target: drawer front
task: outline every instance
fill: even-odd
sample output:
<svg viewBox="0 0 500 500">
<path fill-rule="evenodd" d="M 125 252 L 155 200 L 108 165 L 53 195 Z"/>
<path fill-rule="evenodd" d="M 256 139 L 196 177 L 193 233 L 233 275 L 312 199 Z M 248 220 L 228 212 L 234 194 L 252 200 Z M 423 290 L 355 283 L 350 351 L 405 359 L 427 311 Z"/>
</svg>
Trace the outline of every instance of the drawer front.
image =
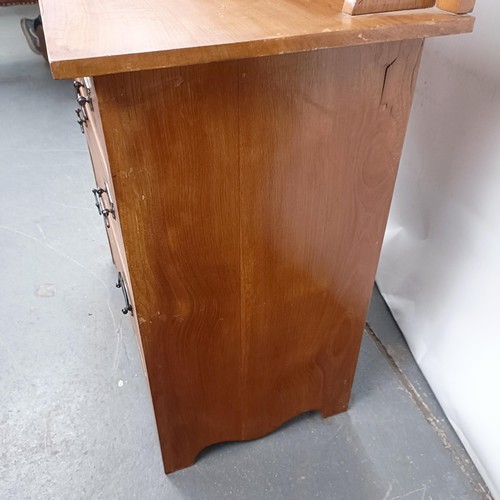
<svg viewBox="0 0 500 500">
<path fill-rule="evenodd" d="M 131 320 L 136 339 L 144 373 L 147 379 L 147 371 L 140 333 L 138 319 L 136 312 L 135 305 L 128 268 L 125 263 L 125 258 L 124 255 L 115 263 L 118 273 L 118 277 L 116 287 L 121 289 L 124 297 L 122 312 L 131 316 Z M 114 223 L 109 230 L 114 231 Z"/>
<path fill-rule="evenodd" d="M 102 160 L 98 166 L 103 169 L 106 176 L 111 179 L 108 156 L 107 154 L 100 116 L 98 100 L 93 85 L 92 78 L 76 79 L 74 83 L 76 94 L 77 107 L 75 111 L 77 115 L 77 119 L 82 131 L 86 136 L 89 147 L 94 155 L 99 151 Z"/>
<path fill-rule="evenodd" d="M 117 266 L 117 261 L 121 259 L 119 248 L 121 241 L 121 236 L 117 222 L 117 210 L 112 188 L 110 178 L 107 174 L 107 163 L 104 158 L 94 135 L 89 131 L 86 136 L 94 174 L 96 186 L 92 190 L 96 207 L 100 216 L 102 216 L 106 230 L 108 238 L 113 261 Z M 114 230 L 110 229 L 113 224 Z"/>
<path fill-rule="evenodd" d="M 97 97 L 94 91 L 92 78 L 81 78 L 74 81 L 77 103 L 77 114 L 81 128 L 85 135 L 92 163 L 96 185 L 93 191 L 96 206 L 100 215 L 103 217 L 115 266 L 121 260 L 125 269 L 124 252 L 112 180 L 106 148 L 101 124 Z"/>
</svg>

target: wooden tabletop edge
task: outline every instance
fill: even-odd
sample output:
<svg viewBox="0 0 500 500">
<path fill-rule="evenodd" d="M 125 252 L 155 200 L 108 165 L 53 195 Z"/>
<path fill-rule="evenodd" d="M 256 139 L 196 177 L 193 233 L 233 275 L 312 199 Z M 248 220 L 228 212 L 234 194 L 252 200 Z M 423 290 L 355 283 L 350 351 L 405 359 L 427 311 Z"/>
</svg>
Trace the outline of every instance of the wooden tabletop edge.
<svg viewBox="0 0 500 500">
<path fill-rule="evenodd" d="M 423 38 L 472 32 L 476 17 L 469 15 L 450 15 L 449 19 L 441 19 L 437 22 L 427 19 L 407 26 L 393 25 L 345 31 L 333 31 L 288 37 L 239 42 L 228 44 L 172 49 L 162 51 L 101 56 L 92 58 L 78 58 L 52 59 L 49 51 L 49 63 L 54 79 L 61 79 L 103 75 L 209 63 L 231 60 L 270 56 L 291 53 L 402 40 L 402 39 Z"/>
</svg>

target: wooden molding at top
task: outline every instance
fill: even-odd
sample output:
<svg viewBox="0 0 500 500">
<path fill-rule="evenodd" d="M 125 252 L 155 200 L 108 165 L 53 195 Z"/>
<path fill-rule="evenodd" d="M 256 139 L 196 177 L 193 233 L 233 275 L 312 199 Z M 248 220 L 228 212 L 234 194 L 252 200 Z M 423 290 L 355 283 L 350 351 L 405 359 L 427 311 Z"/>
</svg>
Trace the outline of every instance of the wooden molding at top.
<svg viewBox="0 0 500 500">
<path fill-rule="evenodd" d="M 436 0 L 436 6 L 440 9 L 458 14 L 466 14 L 472 12 L 474 8 L 475 4 L 475 0 Z"/>
<path fill-rule="evenodd" d="M 417 9 L 433 7 L 435 4 L 435 0 L 344 0 L 343 12 L 352 15 L 370 14 L 375 13 L 403 10 Z M 449 4 L 474 2 L 474 0 L 442 0 L 442 3 Z"/>
</svg>

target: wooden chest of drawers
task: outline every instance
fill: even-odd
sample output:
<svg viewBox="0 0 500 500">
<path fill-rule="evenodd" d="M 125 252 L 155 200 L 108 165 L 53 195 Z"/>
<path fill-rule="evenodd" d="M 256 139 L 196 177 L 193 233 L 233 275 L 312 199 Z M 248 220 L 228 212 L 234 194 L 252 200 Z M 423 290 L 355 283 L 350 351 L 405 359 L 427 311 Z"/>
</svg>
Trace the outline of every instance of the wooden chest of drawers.
<svg viewBox="0 0 500 500">
<path fill-rule="evenodd" d="M 112 2 L 61 2 L 41 1 L 52 69 L 56 77 L 93 76 L 76 80 L 79 122 L 87 138 L 94 168 L 96 206 L 102 215 L 125 299 L 124 311 L 131 314 L 148 376 L 167 473 L 192 464 L 200 450 L 212 443 L 259 438 L 303 411 L 320 410 L 325 417 L 346 410 L 406 128 L 425 36 L 471 31 L 474 20 L 431 9 L 357 17 L 342 13 L 342 0 L 310 2 L 299 0 L 213 2 L 207 0 L 171 1 L 150 0 L 141 7 L 124 1 L 116 29 Z M 345 2 L 356 10 L 362 2 Z"/>
</svg>

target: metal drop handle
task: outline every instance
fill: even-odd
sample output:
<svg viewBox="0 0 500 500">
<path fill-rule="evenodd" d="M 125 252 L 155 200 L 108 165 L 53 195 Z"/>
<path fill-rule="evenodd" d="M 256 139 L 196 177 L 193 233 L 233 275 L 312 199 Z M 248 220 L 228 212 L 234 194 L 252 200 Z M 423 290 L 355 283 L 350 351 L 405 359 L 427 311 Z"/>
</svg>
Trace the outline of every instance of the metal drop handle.
<svg viewBox="0 0 500 500">
<path fill-rule="evenodd" d="M 126 283 L 120 271 L 118 274 L 118 280 L 116 284 L 116 287 L 122 289 L 123 295 L 125 302 L 125 307 L 121 309 L 123 314 L 128 314 L 129 311 L 133 317 L 133 310 L 132 306 L 130 302 L 128 290 Z"/>
<path fill-rule="evenodd" d="M 76 80 L 74 80 L 73 83 L 73 85 L 75 89 L 77 96 L 79 95 L 79 89 L 84 86 L 82 83 Z"/>
<path fill-rule="evenodd" d="M 102 194 L 106 191 L 102 188 L 96 188 L 91 190 L 94 196 L 95 201 L 95 205 L 98 209 L 99 215 L 102 215 L 104 208 L 102 202 Z"/>
<path fill-rule="evenodd" d="M 84 126 L 88 126 L 87 124 L 88 118 L 85 112 L 82 108 L 78 108 L 74 110 L 77 116 L 77 123 L 79 124 L 82 134 L 85 133 Z"/>
<path fill-rule="evenodd" d="M 76 80 L 73 83 L 76 93 L 76 98 L 79 105 L 83 107 L 87 104 L 89 104 L 92 111 L 94 110 L 93 105 L 91 94 L 91 90 L 86 85 Z M 84 87 L 86 95 L 82 95 L 80 91 Z"/>
<path fill-rule="evenodd" d="M 91 105 L 90 106 L 90 108 L 93 112 L 93 106 L 92 99 L 89 94 L 86 97 L 81 95 L 82 94 L 78 94 L 77 97 L 77 101 L 80 106 L 82 106 L 82 108 L 87 104 Z"/>
<path fill-rule="evenodd" d="M 95 206 L 97 207 L 99 215 L 103 215 L 106 227 L 109 229 L 110 227 L 109 215 L 112 215 L 115 220 L 116 218 L 116 214 L 114 209 L 114 205 L 112 202 L 107 189 L 97 187 L 97 188 L 93 189 L 92 192 L 94 196 L 95 202 Z M 107 208 L 104 204 L 102 196 L 105 192 L 106 193 L 111 204 L 111 208 Z"/>
</svg>

